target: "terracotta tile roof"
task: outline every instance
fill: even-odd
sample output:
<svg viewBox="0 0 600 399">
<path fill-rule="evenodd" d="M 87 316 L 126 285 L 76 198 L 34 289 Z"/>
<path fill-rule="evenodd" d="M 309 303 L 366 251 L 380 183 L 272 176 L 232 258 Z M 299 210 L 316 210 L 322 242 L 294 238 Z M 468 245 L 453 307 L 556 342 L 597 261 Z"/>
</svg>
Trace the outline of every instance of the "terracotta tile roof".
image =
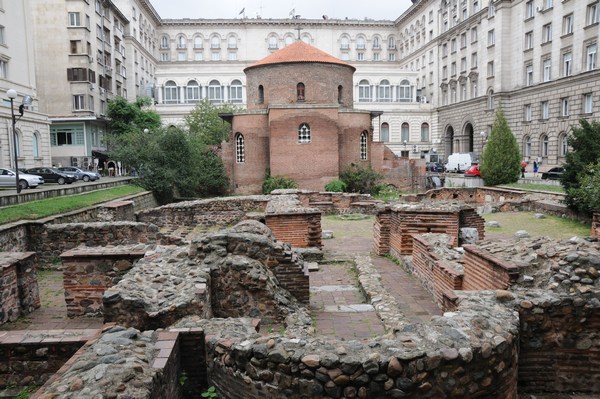
<svg viewBox="0 0 600 399">
<path fill-rule="evenodd" d="M 267 65 L 285 63 L 323 63 L 336 64 L 346 66 L 355 70 L 355 68 L 349 64 L 336 58 L 329 54 L 299 40 L 298 40 L 293 43 L 260 60 L 244 69 L 244 71 L 256 67 Z"/>
</svg>

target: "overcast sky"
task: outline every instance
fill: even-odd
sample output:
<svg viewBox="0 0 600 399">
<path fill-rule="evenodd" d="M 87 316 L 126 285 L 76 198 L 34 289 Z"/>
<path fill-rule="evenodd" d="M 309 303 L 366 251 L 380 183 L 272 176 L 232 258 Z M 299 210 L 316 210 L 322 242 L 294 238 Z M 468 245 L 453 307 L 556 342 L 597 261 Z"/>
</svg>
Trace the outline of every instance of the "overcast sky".
<svg viewBox="0 0 600 399">
<path fill-rule="evenodd" d="M 356 19 L 395 20 L 412 4 L 411 0 L 261 0 L 149 0 L 162 18 L 243 18 L 240 14 L 243 8 L 246 18 L 256 18 L 258 14 L 263 18 L 272 18 L 276 19 L 289 18 L 292 10 L 302 18 L 315 19 L 321 19 L 323 15 L 337 19 Z"/>
</svg>

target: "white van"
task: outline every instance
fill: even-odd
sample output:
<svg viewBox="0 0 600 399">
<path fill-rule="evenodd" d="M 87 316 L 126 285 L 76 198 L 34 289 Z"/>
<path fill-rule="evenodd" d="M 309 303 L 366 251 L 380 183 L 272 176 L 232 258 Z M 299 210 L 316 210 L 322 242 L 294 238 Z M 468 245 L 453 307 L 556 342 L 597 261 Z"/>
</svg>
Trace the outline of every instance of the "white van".
<svg viewBox="0 0 600 399">
<path fill-rule="evenodd" d="M 454 153 L 449 155 L 445 168 L 446 172 L 459 172 L 457 173 L 463 172 L 469 169 L 473 162 L 474 158 L 471 153 Z"/>
</svg>

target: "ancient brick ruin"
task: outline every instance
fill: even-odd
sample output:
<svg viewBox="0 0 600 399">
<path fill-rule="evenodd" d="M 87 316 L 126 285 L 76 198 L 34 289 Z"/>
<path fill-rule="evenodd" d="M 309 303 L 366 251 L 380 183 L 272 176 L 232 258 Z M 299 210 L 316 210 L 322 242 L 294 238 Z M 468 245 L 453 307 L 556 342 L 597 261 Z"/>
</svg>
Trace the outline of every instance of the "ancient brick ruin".
<svg viewBox="0 0 600 399">
<path fill-rule="evenodd" d="M 600 252 L 597 241 L 579 238 L 558 242 L 543 238 L 480 242 L 461 246 L 460 228 L 472 228 L 483 239 L 483 222 L 473 208 L 486 202 L 486 194 L 471 191 L 472 206 L 457 202 L 453 190 L 436 192 L 445 201 L 385 206 L 367 197 L 342 194 L 285 191 L 272 195 L 192 201 L 134 212 L 136 219 L 111 223 L 70 223 L 36 228 L 46 232 L 35 243 L 45 255 L 60 253 L 73 304 L 74 313 L 102 312 L 108 324 L 99 336 L 75 337 L 62 354 L 66 362 L 33 397 L 59 397 L 70 398 L 92 397 L 99 393 L 117 397 L 161 398 L 185 396 L 187 390 L 214 385 L 222 398 L 477 398 L 516 398 L 517 391 L 600 392 L 598 327 L 599 319 Z M 411 324 L 403 318 L 402 311 L 378 281 L 369 258 L 356 258 L 357 279 L 385 326 L 386 334 L 363 342 L 326 339 L 315 335 L 307 308 L 309 281 L 304 259 L 294 246 L 320 248 L 320 216 L 322 212 L 361 212 L 375 215 L 374 244 L 379 254 L 392 254 L 419 280 L 446 313 L 425 324 Z M 55 336 L 24 336 L 20 342 L 0 342 L 0 352 L 14 363 L 60 355 Z M 284 333 L 258 333 L 260 323 L 282 326 Z M 115 205 L 106 218 L 132 213 Z M 183 374 L 189 383 L 179 384 Z"/>
</svg>

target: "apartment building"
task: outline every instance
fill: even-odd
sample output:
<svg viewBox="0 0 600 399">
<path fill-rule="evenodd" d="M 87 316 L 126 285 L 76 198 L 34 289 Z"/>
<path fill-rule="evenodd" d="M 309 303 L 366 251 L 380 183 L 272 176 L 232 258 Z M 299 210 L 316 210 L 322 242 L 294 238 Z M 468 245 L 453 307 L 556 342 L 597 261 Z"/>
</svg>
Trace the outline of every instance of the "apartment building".
<svg viewBox="0 0 600 399">
<path fill-rule="evenodd" d="M 45 114 L 39 110 L 40 104 L 37 91 L 37 81 L 35 72 L 36 58 L 33 45 L 33 35 L 29 28 L 31 24 L 31 13 L 29 7 L 29 2 L 1 0 L 0 5 L 0 93 L 2 97 L 0 109 L 0 167 L 15 168 L 15 157 L 19 168 L 29 168 L 46 164 L 51 160 L 49 138 L 49 122 Z M 13 133 L 13 122 L 7 90 L 16 90 L 16 96 L 13 100 L 13 109 L 15 114 L 16 128 Z M 22 116 L 19 109 L 26 98 L 31 100 L 31 104 L 24 104 Z"/>
<path fill-rule="evenodd" d="M 197 103 L 205 98 L 217 104 L 229 102 L 245 108 L 246 90 L 244 68 L 299 39 L 355 66 L 353 94 L 356 109 L 385 111 L 373 121 L 374 137 L 402 156 L 414 158 L 438 155 L 444 158 L 452 152 L 482 152 L 497 110 L 502 108 L 527 160 L 539 160 L 543 167 L 564 162 L 568 129 L 582 118 L 597 119 L 600 104 L 599 73 L 597 66 L 597 44 L 599 36 L 599 0 L 413 0 L 412 6 L 397 19 L 388 21 L 358 20 L 284 18 L 280 19 L 245 18 L 229 19 L 202 19 L 201 12 L 184 19 L 161 19 L 148 0 L 32 0 L 35 21 L 38 91 L 41 111 L 50 115 L 53 161 L 82 163 L 88 157 L 101 152 L 106 103 L 111 96 L 120 95 L 132 100 L 138 95 L 152 95 L 165 124 L 180 124 Z"/>
</svg>

